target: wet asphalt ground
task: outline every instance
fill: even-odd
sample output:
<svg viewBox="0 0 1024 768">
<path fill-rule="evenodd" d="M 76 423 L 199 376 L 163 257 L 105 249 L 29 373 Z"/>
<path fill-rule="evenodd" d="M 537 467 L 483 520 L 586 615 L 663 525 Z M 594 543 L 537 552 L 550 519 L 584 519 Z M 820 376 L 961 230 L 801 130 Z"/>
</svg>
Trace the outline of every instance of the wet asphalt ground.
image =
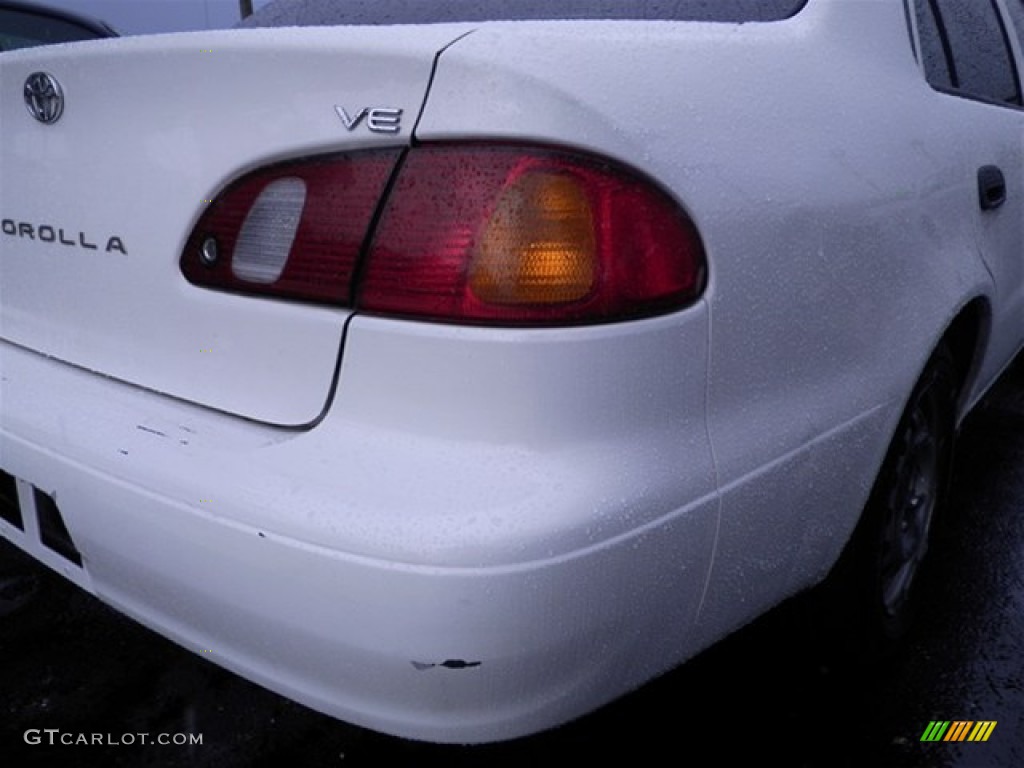
<svg viewBox="0 0 1024 768">
<path fill-rule="evenodd" d="M 830 645 L 821 638 L 811 599 L 795 599 L 662 679 L 580 721 L 529 739 L 482 747 L 439 747 L 394 739 L 339 723 L 256 687 L 154 635 L 61 580 L 42 573 L 40 595 L 26 607 L 0 621 L 0 764 L 7 766 L 305 766 L 538 766 L 588 763 L 625 750 L 634 765 L 687 764 L 728 764 L 734 761 L 834 768 L 853 766 L 1012 768 L 1024 766 L 1024 366 L 1017 364 L 967 422 L 961 434 L 950 516 L 940 539 L 917 626 L 901 657 L 869 670 L 836 661 Z M 921 742 L 928 723 L 937 720 L 997 721 L 987 743 Z M 121 744 L 48 746 L 46 728 L 69 734 L 97 734 Z M 141 745 L 137 733 L 201 735 L 202 745 Z M 14 556 L 3 544 L 0 562 Z"/>
</svg>

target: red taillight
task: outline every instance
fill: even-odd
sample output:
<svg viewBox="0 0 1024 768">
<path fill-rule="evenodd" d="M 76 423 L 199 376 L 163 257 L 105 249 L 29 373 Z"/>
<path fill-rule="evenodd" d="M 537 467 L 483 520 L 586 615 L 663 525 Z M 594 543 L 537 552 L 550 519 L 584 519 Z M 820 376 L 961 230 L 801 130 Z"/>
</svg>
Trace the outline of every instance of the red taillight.
<svg viewBox="0 0 1024 768">
<path fill-rule="evenodd" d="M 385 205 L 357 292 L 357 307 L 367 311 L 448 321 L 530 325 L 594 322 L 645 315 L 677 308 L 691 302 L 703 288 L 705 265 L 702 246 L 695 229 L 676 203 L 651 183 L 620 167 L 579 154 L 532 147 L 452 144 L 411 150 Z"/>
<path fill-rule="evenodd" d="M 704 289 L 705 261 L 700 238 L 682 209 L 657 186 L 627 169 L 589 156 L 558 150 L 514 145 L 450 144 L 409 149 L 385 200 L 385 189 L 399 156 L 396 151 L 362 153 L 272 167 L 244 177 L 221 194 L 195 226 L 180 264 L 190 282 L 221 289 L 340 304 L 371 312 L 452 322 L 518 325 L 551 325 L 594 322 L 649 315 L 686 306 Z M 361 265 L 357 263 L 365 242 L 370 243 Z M 379 207 L 379 222 L 370 230 Z"/>
<path fill-rule="evenodd" d="M 352 297 L 352 279 L 362 247 L 386 185 L 400 155 L 398 150 L 335 156 L 269 167 L 241 178 L 219 195 L 199 220 L 187 242 L 181 261 L 181 270 L 191 283 L 227 290 L 314 301 L 349 304 Z"/>
</svg>

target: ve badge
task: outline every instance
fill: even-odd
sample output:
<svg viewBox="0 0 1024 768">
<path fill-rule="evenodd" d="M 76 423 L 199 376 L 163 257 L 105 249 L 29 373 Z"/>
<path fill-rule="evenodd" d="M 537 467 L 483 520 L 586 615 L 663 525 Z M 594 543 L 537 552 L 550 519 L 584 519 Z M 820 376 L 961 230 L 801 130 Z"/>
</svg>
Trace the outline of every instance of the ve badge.
<svg viewBox="0 0 1024 768">
<path fill-rule="evenodd" d="M 354 115 L 350 115 L 344 107 L 335 105 L 334 109 L 345 126 L 350 131 L 354 131 L 364 120 L 369 131 L 377 133 L 394 134 L 400 133 L 401 128 L 401 118 L 404 110 L 396 108 L 376 108 L 364 107 Z"/>
</svg>

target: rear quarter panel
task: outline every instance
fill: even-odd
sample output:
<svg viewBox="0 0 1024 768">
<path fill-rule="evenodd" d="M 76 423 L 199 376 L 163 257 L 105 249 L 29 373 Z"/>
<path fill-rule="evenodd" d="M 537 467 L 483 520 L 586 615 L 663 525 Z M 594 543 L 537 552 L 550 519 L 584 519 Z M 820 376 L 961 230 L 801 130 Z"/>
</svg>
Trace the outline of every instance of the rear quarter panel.
<svg viewBox="0 0 1024 768">
<path fill-rule="evenodd" d="M 966 163 L 964 122 L 942 120 L 950 107 L 925 82 L 918 67 L 902 2 L 815 0 L 791 20 L 767 24 L 627 23 L 493 24 L 471 34 L 443 53 L 416 137 L 422 140 L 477 138 L 523 139 L 576 146 L 628 162 L 664 185 L 693 217 L 706 245 L 711 278 L 703 300 L 710 315 L 707 398 L 687 406 L 705 414 L 721 498 L 714 567 L 704 601 L 703 620 L 709 639 L 818 579 L 832 566 L 858 517 L 904 402 L 935 344 L 959 309 L 971 298 L 992 293 L 992 280 L 977 251 L 975 170 Z"/>
</svg>

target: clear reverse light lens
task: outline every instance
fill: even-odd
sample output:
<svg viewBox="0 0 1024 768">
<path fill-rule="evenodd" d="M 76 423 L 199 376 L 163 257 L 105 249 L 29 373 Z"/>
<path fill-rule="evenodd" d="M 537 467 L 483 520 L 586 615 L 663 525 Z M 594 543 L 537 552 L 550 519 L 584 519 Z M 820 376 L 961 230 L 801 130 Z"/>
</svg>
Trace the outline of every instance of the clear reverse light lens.
<svg viewBox="0 0 1024 768">
<path fill-rule="evenodd" d="M 306 185 L 301 178 L 288 177 L 273 181 L 264 188 L 250 209 L 240 230 L 231 268 L 235 277 L 248 282 L 260 284 L 271 284 L 278 280 L 285 269 L 306 200 Z"/>
</svg>

